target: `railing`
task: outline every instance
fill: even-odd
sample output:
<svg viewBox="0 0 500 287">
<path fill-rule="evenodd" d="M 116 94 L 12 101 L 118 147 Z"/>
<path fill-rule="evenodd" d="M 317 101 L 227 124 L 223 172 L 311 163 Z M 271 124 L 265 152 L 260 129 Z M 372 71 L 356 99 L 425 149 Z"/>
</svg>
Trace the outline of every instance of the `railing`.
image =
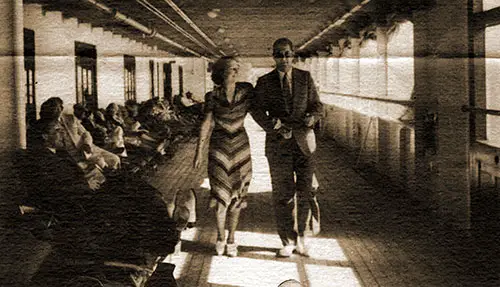
<svg viewBox="0 0 500 287">
<path fill-rule="evenodd" d="M 462 111 L 476 114 L 485 114 L 489 115 L 500 116 L 500 112 L 499 110 L 487 109 L 475 107 L 466 106 L 462 106 Z"/>
<path fill-rule="evenodd" d="M 496 188 L 498 179 L 500 176 L 500 147 L 493 146 L 486 141 L 481 140 L 477 140 L 470 146 L 471 168 L 472 188 L 476 188 L 480 189 L 482 185 L 481 178 L 481 173 L 486 173 L 490 175 Z M 461 111 L 473 114 L 480 114 L 485 115 L 500 116 L 500 111 L 498 110 L 488 109 L 463 105 Z"/>
<path fill-rule="evenodd" d="M 409 107 L 413 107 L 414 105 L 414 101 L 408 100 L 398 100 L 381 98 L 365 96 L 349 94 L 338 93 L 334 92 L 324 91 L 320 91 L 320 94 L 326 94 L 344 97 L 351 98 L 353 98 L 365 100 L 388 103 L 397 104 Z"/>
<path fill-rule="evenodd" d="M 498 179 L 500 176 L 500 148 L 489 145 L 486 142 L 478 141 L 471 145 L 470 153 L 471 161 L 471 170 L 472 176 L 471 187 L 474 189 L 481 189 L 483 184 L 482 185 L 481 173 L 487 173 L 491 178 L 491 180 L 495 187 L 496 188 L 498 184 Z"/>
<path fill-rule="evenodd" d="M 320 95 L 321 100 L 324 104 L 337 106 L 341 108 L 363 114 L 369 117 L 376 117 L 382 119 L 387 120 L 401 124 L 410 128 L 413 128 L 414 114 L 414 101 L 406 100 L 399 100 L 355 95 L 320 91 Z"/>
</svg>

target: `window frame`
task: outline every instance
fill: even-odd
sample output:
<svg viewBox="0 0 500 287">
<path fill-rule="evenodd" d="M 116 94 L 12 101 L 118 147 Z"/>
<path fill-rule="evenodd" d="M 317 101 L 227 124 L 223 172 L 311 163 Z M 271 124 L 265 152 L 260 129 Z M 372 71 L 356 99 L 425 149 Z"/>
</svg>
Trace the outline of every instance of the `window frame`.
<svg viewBox="0 0 500 287">
<path fill-rule="evenodd" d="M 75 80 L 76 102 L 83 105 L 92 110 L 98 109 L 97 77 L 97 53 L 96 46 L 91 44 L 75 41 Z"/>
<path fill-rule="evenodd" d="M 136 61 L 135 56 L 128 55 L 124 55 L 124 95 L 125 101 L 131 100 L 135 101 L 137 100 L 136 81 Z"/>
</svg>

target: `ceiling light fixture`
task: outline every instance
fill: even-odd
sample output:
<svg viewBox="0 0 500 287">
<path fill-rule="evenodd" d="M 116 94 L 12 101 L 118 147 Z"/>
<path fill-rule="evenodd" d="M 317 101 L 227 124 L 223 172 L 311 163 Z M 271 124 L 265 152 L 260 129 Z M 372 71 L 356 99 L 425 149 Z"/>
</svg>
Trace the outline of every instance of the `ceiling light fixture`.
<svg viewBox="0 0 500 287">
<path fill-rule="evenodd" d="M 338 27 L 346 22 L 346 21 L 349 17 L 353 15 L 353 13 L 358 11 L 372 1 L 373 0 L 363 0 L 362 2 L 354 7 L 348 12 L 341 17 L 339 18 L 324 29 L 318 34 L 299 47 L 297 50 L 301 50 L 303 49 L 316 40 L 320 38 L 326 33 L 332 29 Z"/>
<path fill-rule="evenodd" d="M 218 33 L 224 33 L 225 32 L 225 28 L 221 27 L 220 26 L 217 30 Z"/>
<path fill-rule="evenodd" d="M 209 37 L 191 20 L 184 12 L 184 11 L 171 0 L 163 0 L 175 11 L 176 11 L 179 16 L 183 19 L 200 35 L 209 43 L 214 47 L 217 48 L 217 46 L 210 37 Z M 182 6 L 182 2 L 178 4 Z M 223 52 L 222 55 L 224 55 Z"/>
<path fill-rule="evenodd" d="M 208 17 L 209 17 L 213 19 L 219 16 L 220 9 L 213 9 L 208 12 L 207 13 Z"/>
<path fill-rule="evenodd" d="M 230 39 L 228 38 L 224 38 L 224 42 L 226 43 L 229 43 L 230 41 Z"/>
</svg>

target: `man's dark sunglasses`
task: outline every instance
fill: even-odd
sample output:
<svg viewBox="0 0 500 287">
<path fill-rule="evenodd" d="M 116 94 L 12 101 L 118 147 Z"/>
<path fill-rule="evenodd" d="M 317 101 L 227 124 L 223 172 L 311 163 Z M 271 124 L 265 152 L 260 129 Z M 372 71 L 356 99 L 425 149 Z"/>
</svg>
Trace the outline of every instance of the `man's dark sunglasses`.
<svg viewBox="0 0 500 287">
<path fill-rule="evenodd" d="M 292 52 L 288 52 L 282 53 L 276 52 L 278 53 L 273 53 L 273 57 L 276 58 L 280 59 L 285 58 L 290 58 L 294 57 L 294 54 Z"/>
</svg>

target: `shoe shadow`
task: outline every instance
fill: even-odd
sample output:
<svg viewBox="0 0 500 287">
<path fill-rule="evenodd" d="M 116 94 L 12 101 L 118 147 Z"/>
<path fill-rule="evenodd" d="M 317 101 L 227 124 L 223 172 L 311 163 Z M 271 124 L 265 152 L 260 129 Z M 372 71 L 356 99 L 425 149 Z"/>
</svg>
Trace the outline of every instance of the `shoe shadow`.
<svg viewBox="0 0 500 287">
<path fill-rule="evenodd" d="M 182 246 L 181 248 L 182 252 L 193 253 L 199 253 L 209 255 L 216 255 L 215 248 L 215 243 L 203 243 L 190 241 L 186 241 L 182 240 Z M 267 247 L 245 246 L 238 246 L 238 250 L 239 254 L 248 253 L 260 253 L 264 254 L 268 253 L 276 254 L 279 249 Z"/>
<path fill-rule="evenodd" d="M 189 241 L 182 240 L 182 245 L 181 250 L 182 252 L 193 253 L 199 253 L 211 255 L 216 255 L 215 250 L 215 245 L 211 243 L 204 243 Z"/>
</svg>

